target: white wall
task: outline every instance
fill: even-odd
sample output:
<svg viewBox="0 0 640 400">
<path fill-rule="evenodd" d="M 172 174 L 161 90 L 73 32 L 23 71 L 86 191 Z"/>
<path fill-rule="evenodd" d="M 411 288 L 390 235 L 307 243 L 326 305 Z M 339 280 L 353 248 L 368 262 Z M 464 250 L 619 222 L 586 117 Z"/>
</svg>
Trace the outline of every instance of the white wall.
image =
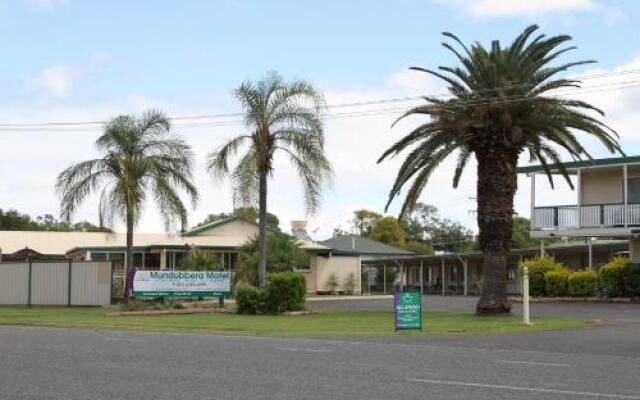
<svg viewBox="0 0 640 400">
<path fill-rule="evenodd" d="M 197 236 L 240 236 L 250 238 L 252 238 L 258 234 L 258 226 L 240 220 L 236 220 L 198 233 Z"/>
<path fill-rule="evenodd" d="M 623 176 L 622 167 L 606 168 L 583 169 L 581 173 L 582 205 L 596 204 L 619 203 L 623 203 Z"/>
<path fill-rule="evenodd" d="M 360 258 L 356 256 L 333 256 L 327 257 L 313 256 L 311 261 L 311 267 L 314 272 L 316 284 L 316 291 L 321 292 L 328 292 L 329 290 L 326 284 L 332 272 L 337 277 L 339 284 L 338 291 L 344 291 L 344 284 L 347 280 L 349 275 L 353 272 L 356 282 L 355 294 L 359 294 L 361 290 L 361 275 Z"/>
</svg>

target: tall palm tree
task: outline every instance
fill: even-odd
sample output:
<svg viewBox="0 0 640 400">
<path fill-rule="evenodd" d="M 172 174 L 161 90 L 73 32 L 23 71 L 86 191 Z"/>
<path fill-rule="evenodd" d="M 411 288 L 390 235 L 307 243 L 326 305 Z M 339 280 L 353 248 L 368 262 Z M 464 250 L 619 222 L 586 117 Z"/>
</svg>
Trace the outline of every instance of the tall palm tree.
<svg viewBox="0 0 640 400">
<path fill-rule="evenodd" d="M 581 61 L 549 65 L 561 55 L 575 47 L 563 47 L 572 37 L 564 35 L 548 37 L 542 34 L 532 36 L 539 28 L 534 25 L 527 28 L 507 47 L 502 47 L 499 41 L 493 41 L 488 50 L 478 42 L 469 47 L 451 33 L 442 34 L 460 46 L 460 51 L 448 42 L 442 45 L 455 55 L 462 65 L 454 67 L 439 67 L 439 71 L 416 67 L 411 68 L 439 77 L 448 85 L 449 98 L 424 97 L 426 104 L 410 109 L 400 119 L 412 115 L 424 115 L 430 118 L 384 152 L 379 162 L 411 148 L 400 168 L 389 195 L 389 205 L 405 185 L 409 186 L 401 211 L 402 217 L 411 211 L 434 169 L 452 154 L 457 153 L 457 164 L 452 182 L 455 189 L 469 159 L 474 155 L 477 162 L 477 220 L 479 231 L 479 243 L 484 254 L 482 295 L 476 307 L 477 314 L 510 313 L 510 303 L 506 294 L 506 266 L 512 232 L 513 202 L 517 184 L 516 168 L 519 155 L 527 151 L 531 158 L 540 162 L 553 185 L 549 166 L 556 166 L 572 188 L 572 183 L 562 165 L 558 151 L 563 148 L 573 159 L 590 158 L 589 154 L 575 136 L 576 132 L 586 133 L 598 139 L 611 152 L 621 152 L 615 132 L 597 118 L 604 115 L 602 111 L 582 101 L 552 96 L 555 89 L 580 87 L 580 80 L 555 77 L 572 67 L 593 62 Z"/>
<path fill-rule="evenodd" d="M 182 230 L 187 225 L 187 211 L 179 193 L 180 188 L 189 196 L 193 205 L 197 202 L 198 193 L 192 181 L 193 154 L 190 146 L 179 137 L 170 134 L 170 122 L 163 112 L 150 109 L 139 118 L 129 115 L 122 115 L 114 118 L 106 124 L 104 132 L 96 141 L 97 149 L 105 154 L 100 158 L 88 160 L 71 166 L 58 175 L 56 187 L 61 196 L 61 215 L 63 219 L 70 220 L 77 208 L 90 193 L 101 190 L 99 207 L 100 221 L 110 224 L 115 216 L 122 219 L 126 224 L 126 263 L 128 271 L 133 266 L 133 232 L 149 192 L 156 203 L 168 231 L 178 219 Z"/>
<path fill-rule="evenodd" d="M 258 202 L 259 214 L 259 241 L 258 284 L 263 285 L 266 277 L 267 244 L 266 240 L 268 177 L 273 174 L 273 164 L 275 153 L 280 153 L 287 157 L 303 182 L 307 212 L 313 214 L 319 203 L 322 185 L 331 172 L 331 166 L 324 153 L 324 137 L 321 113 L 324 106 L 323 96 L 315 87 L 304 81 L 285 82 L 277 73 L 271 73 L 258 82 L 246 81 L 234 93 L 244 109 L 244 119 L 248 132 L 230 140 L 208 156 L 208 170 L 219 178 L 230 175 L 234 185 L 234 203 L 238 206 L 253 206 Z M 232 171 L 229 167 L 229 162 L 244 146 L 245 150 Z"/>
</svg>

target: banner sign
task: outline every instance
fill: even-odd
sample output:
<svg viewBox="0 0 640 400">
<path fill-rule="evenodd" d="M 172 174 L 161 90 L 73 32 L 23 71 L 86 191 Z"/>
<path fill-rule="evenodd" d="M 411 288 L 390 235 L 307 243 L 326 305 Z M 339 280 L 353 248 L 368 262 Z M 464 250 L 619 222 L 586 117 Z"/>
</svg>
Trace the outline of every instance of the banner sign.
<svg viewBox="0 0 640 400">
<path fill-rule="evenodd" d="M 418 330 L 422 330 L 422 320 L 421 297 L 421 293 L 417 291 L 409 291 L 405 292 L 396 292 L 394 295 L 395 328 L 395 330 L 410 330 L 414 329 Z"/>
<path fill-rule="evenodd" d="M 133 293 L 135 297 L 200 297 L 229 296 L 231 291 L 230 278 L 230 272 L 214 271 L 176 271 L 142 270 L 136 272 L 133 281 Z"/>
</svg>

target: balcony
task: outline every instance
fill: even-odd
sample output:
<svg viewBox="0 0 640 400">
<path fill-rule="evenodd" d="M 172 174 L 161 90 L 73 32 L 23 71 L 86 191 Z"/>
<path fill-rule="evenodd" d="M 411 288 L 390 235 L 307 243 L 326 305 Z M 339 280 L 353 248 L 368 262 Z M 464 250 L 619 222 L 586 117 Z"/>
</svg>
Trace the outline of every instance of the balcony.
<svg viewBox="0 0 640 400">
<path fill-rule="evenodd" d="M 633 226 L 640 226 L 640 203 L 631 203 L 627 204 L 617 203 L 612 203 L 608 204 L 570 205 L 539 207 L 534 207 L 534 215 L 532 223 L 533 230 L 569 230 L 589 228 L 613 228 Z"/>
</svg>

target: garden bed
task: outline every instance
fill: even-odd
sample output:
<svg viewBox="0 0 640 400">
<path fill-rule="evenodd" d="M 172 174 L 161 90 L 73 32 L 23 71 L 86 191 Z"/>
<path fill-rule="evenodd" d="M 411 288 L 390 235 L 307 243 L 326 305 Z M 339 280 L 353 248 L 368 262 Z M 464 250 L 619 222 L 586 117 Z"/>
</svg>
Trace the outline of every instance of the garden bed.
<svg viewBox="0 0 640 400">
<path fill-rule="evenodd" d="M 136 316 L 149 316 L 172 315 L 197 314 L 205 314 L 209 313 L 222 314 L 235 314 L 236 310 L 233 308 L 186 308 L 184 309 L 149 310 L 139 311 L 114 311 L 105 313 L 106 316 L 111 317 Z M 308 309 L 309 310 L 291 311 L 282 313 L 279 315 L 305 315 L 318 313 L 314 310 Z"/>
</svg>

